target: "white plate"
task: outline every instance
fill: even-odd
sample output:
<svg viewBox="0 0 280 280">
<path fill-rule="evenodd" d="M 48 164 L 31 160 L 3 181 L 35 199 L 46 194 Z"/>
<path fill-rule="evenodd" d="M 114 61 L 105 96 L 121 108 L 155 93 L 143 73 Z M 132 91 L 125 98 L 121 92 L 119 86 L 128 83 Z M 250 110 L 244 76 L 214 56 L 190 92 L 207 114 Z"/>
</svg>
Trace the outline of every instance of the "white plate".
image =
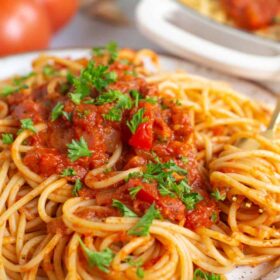
<svg viewBox="0 0 280 280">
<path fill-rule="evenodd" d="M 185 9 L 173 0 L 142 0 L 139 4 L 136 15 L 139 28 L 145 36 L 173 54 L 186 58 L 237 76 L 258 80 L 280 81 L 280 44 L 267 42 L 263 40 L 249 36 L 244 32 L 238 32 L 223 25 L 215 24 L 198 14 L 193 12 L 189 9 Z"/>
<path fill-rule="evenodd" d="M 273 104 L 274 98 L 270 91 L 256 84 L 215 72 L 201 66 L 196 65 L 166 56 L 160 56 L 160 61 L 161 65 L 164 70 L 173 71 L 183 69 L 193 74 L 204 76 L 214 79 L 228 82 L 236 89 L 252 98 L 258 99 L 266 104 Z M 31 61 L 38 56 L 39 52 L 33 52 L 24 54 L 12 56 L 0 59 L 0 80 L 16 74 L 25 74 L 29 71 L 31 71 Z M 259 266 L 254 268 L 250 267 L 242 267 L 236 269 L 227 275 L 228 280 L 253 280 L 260 279 L 264 266 Z M 66 49 L 64 50 L 47 51 L 43 53 L 64 57 L 78 58 L 90 55 L 89 54 L 89 49 Z M 265 280 L 275 280 L 280 279 L 280 269 L 274 273 L 262 279 Z"/>
</svg>

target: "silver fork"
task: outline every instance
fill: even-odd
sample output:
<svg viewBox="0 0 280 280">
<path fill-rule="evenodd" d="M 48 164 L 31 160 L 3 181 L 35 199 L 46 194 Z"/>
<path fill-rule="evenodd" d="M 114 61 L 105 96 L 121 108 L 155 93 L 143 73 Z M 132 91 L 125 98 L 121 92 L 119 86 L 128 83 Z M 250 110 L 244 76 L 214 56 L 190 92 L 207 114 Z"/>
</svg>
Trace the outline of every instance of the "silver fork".
<svg viewBox="0 0 280 280">
<path fill-rule="evenodd" d="M 266 130 L 260 133 L 263 136 L 267 138 L 272 140 L 274 137 L 275 131 L 280 121 L 280 96 L 277 97 L 277 102 L 275 107 L 269 124 Z M 251 150 L 257 148 L 258 148 L 258 142 L 253 139 L 242 138 L 237 142 L 236 146 L 242 149 L 247 150 Z"/>
</svg>

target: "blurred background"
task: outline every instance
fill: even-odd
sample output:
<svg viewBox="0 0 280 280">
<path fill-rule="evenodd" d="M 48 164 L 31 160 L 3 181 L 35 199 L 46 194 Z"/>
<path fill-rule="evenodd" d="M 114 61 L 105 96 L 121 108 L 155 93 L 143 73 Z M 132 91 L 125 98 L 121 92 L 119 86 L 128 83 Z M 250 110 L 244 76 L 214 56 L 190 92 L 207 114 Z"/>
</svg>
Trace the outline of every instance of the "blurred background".
<svg viewBox="0 0 280 280">
<path fill-rule="evenodd" d="M 137 49 L 144 48 L 149 48 L 161 54 L 174 55 L 206 66 L 228 74 L 259 81 L 280 81 L 280 0 L 0 0 L 0 57 L 20 53 L 37 50 L 64 48 L 101 46 L 111 41 L 116 41 L 120 47 L 125 47 Z"/>
</svg>

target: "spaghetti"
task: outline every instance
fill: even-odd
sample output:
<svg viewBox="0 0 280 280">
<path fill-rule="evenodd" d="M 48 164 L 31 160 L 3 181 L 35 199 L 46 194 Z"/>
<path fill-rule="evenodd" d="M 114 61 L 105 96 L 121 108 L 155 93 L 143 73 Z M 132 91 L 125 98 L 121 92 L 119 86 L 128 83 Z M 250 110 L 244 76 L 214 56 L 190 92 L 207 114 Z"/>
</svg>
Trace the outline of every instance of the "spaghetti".
<svg viewBox="0 0 280 280">
<path fill-rule="evenodd" d="M 183 72 L 165 74 L 157 71 L 157 55 L 147 50 L 136 52 L 126 49 L 117 51 L 115 45 L 109 43 L 108 47 L 95 49 L 92 58 L 75 60 L 41 56 L 33 62 L 33 72 L 23 77 L 15 77 L 3 82 L 1 91 L 0 110 L 0 130 L 2 138 L 0 142 L 0 279 L 183 279 L 220 279 L 237 265 L 255 265 L 265 262 L 279 265 L 280 249 L 279 140 L 269 141 L 258 134 L 268 122 L 270 113 L 267 109 L 239 94 L 226 85 L 189 75 Z M 253 138 L 257 143 L 255 150 L 242 150 L 233 145 L 239 139 L 245 137 Z"/>
</svg>

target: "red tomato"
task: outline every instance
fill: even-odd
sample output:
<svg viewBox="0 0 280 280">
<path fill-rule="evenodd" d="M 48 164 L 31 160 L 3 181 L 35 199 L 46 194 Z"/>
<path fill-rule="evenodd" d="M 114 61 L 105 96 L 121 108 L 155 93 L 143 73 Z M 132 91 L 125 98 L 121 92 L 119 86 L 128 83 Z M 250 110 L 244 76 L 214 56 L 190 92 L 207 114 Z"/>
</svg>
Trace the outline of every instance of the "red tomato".
<svg viewBox="0 0 280 280">
<path fill-rule="evenodd" d="M 132 135 L 129 141 L 129 144 L 134 147 L 137 148 L 146 150 L 150 150 L 152 148 L 153 138 L 153 126 L 152 122 L 148 121 L 150 122 L 146 122 L 139 125 L 135 133 L 135 134 Z"/>
<path fill-rule="evenodd" d="M 38 1 L 45 7 L 50 18 L 53 31 L 56 31 L 65 25 L 72 17 L 76 12 L 78 8 L 78 0 L 36 0 Z"/>
<path fill-rule="evenodd" d="M 278 0 L 221 0 L 222 3 L 227 13 L 235 22 L 239 26 L 246 29 L 253 30 L 263 28 L 268 26 L 272 23 L 273 19 L 277 14 L 279 6 Z"/>
<path fill-rule="evenodd" d="M 46 11 L 37 3 L 30 0 L 15 0 L 9 1 L 0 1 L 0 56 L 20 52 L 42 49 L 47 47 L 51 36 L 51 29 L 49 20 Z"/>
<path fill-rule="evenodd" d="M 218 215 L 217 207 L 214 201 L 205 199 L 200 202 L 196 204 L 195 210 L 187 212 L 185 226 L 186 227 L 192 230 L 193 230 L 199 227 L 210 227 L 213 223 L 211 219 L 212 214 L 215 213 Z"/>
</svg>

